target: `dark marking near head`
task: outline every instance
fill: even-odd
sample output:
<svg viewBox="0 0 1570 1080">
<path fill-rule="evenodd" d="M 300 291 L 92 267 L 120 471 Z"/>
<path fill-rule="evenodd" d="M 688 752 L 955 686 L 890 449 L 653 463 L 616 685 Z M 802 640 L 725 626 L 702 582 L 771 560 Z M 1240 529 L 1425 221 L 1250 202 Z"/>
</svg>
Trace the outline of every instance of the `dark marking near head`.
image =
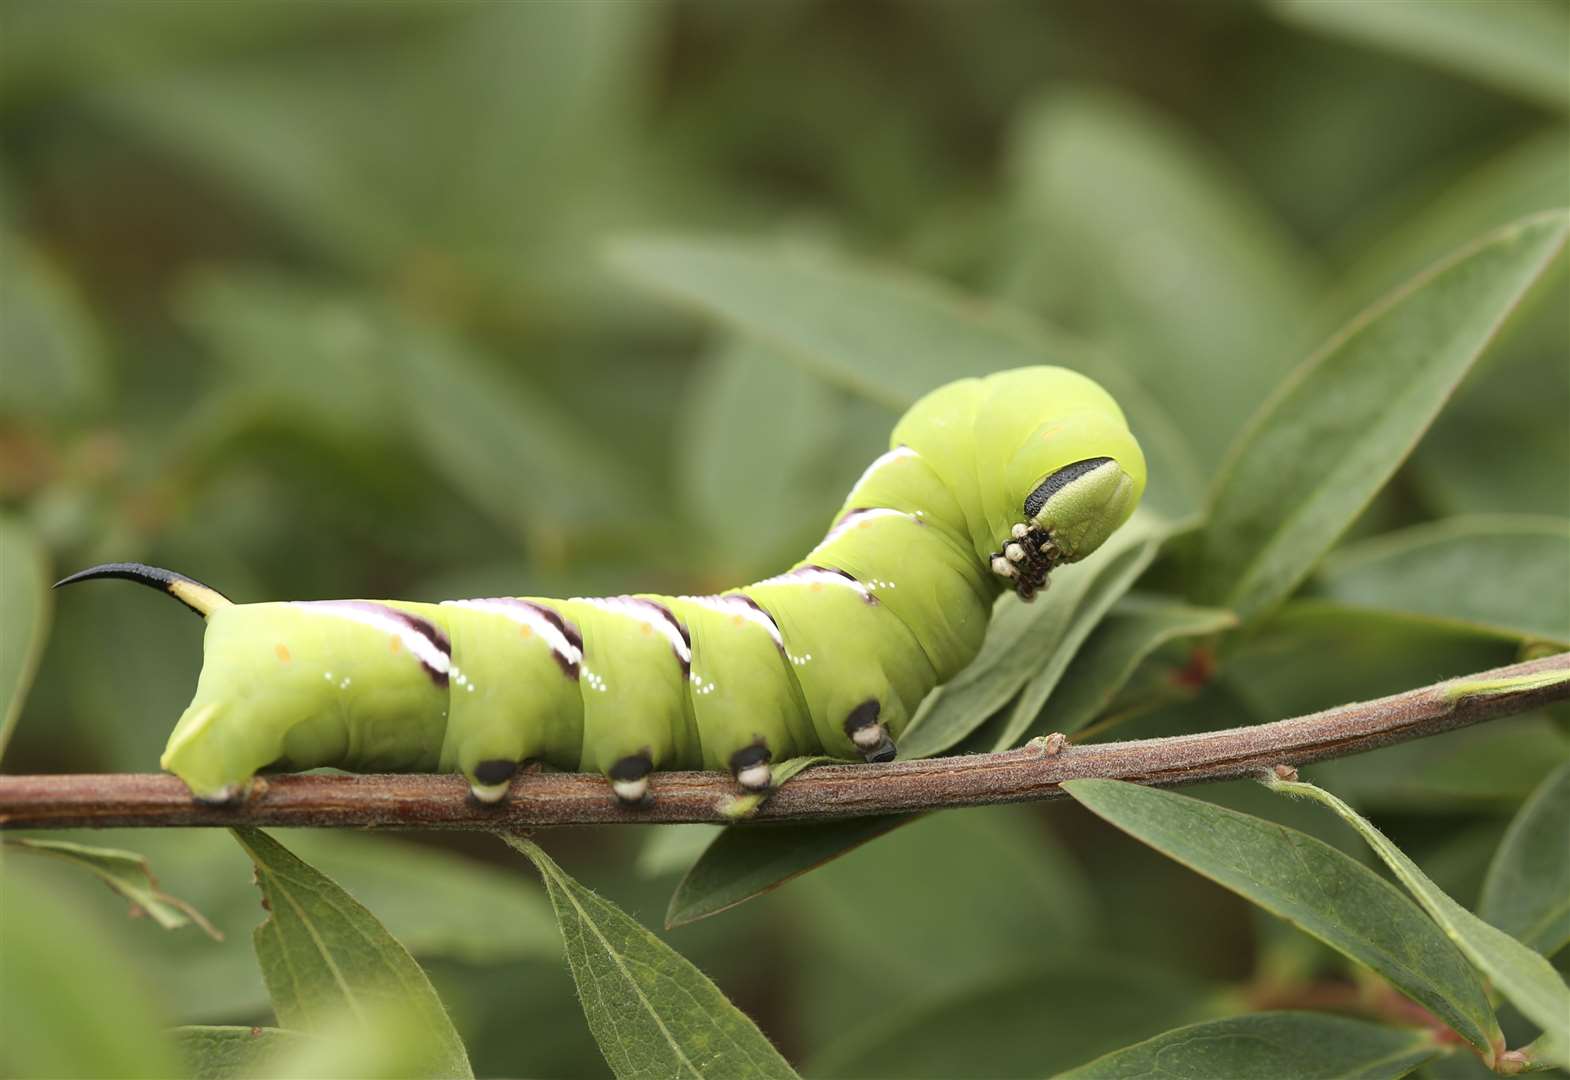
<svg viewBox="0 0 1570 1080">
<path fill-rule="evenodd" d="M 845 733 L 849 736 L 853 736 L 856 731 L 877 723 L 881 708 L 879 701 L 875 699 L 869 699 L 854 708 L 849 714 L 843 726 Z"/>
<path fill-rule="evenodd" d="M 205 617 L 208 612 L 179 596 L 173 589 L 179 583 L 186 583 L 221 597 L 218 591 L 193 578 L 165 569 L 132 562 L 121 562 L 98 565 L 67 576 L 54 584 L 53 589 L 94 579 L 116 579 L 127 580 L 153 588 L 173 596 L 192 611 Z"/>
<path fill-rule="evenodd" d="M 1072 482 L 1102 466 L 1113 461 L 1109 457 L 1097 457 L 1072 463 L 1061 468 L 1050 475 L 1027 497 L 1024 506 L 1024 514 L 1033 520 L 1053 495 Z"/>
<path fill-rule="evenodd" d="M 772 760 L 772 754 L 766 744 L 761 739 L 755 744 L 745 747 L 731 755 L 729 763 L 733 774 L 737 774 L 746 769 L 759 764 L 768 763 Z"/>
<path fill-rule="evenodd" d="M 652 772 L 652 762 L 649 753 L 646 749 L 641 753 L 624 757 L 612 765 L 608 773 L 610 779 L 614 781 L 634 781 L 642 778 Z"/>
<path fill-rule="evenodd" d="M 684 658 L 673 647 L 673 651 L 681 665 L 684 675 L 690 675 L 691 667 L 691 637 L 688 629 L 674 613 L 664 605 L 652 600 L 643 600 L 647 605 L 655 610 L 676 629 L 687 648 L 688 657 Z"/>
<path fill-rule="evenodd" d="M 478 763 L 473 770 L 473 775 L 478 782 L 487 786 L 494 786 L 507 782 L 516 774 L 518 767 L 517 762 L 501 759 L 492 759 Z"/>
</svg>

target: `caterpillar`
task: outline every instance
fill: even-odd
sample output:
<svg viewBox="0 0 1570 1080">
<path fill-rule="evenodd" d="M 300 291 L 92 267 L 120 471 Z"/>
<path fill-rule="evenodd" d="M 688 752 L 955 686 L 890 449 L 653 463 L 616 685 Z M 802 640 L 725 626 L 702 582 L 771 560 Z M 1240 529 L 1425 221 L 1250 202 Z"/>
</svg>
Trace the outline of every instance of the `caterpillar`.
<svg viewBox="0 0 1570 1080">
<path fill-rule="evenodd" d="M 1027 602 L 1046 586 L 1051 569 L 1087 556 L 1130 516 L 1145 487 L 1145 460 L 1116 402 L 1095 382 L 1066 368 L 1032 367 L 953 382 L 924 396 L 895 424 L 889 447 L 856 481 L 822 541 L 785 573 L 713 596 L 497 597 L 426 603 L 356 600 L 234 603 L 216 590 L 182 574 L 136 563 L 98 565 L 67 577 L 57 587 L 99 578 L 127 579 L 163 590 L 205 618 L 204 661 L 193 700 L 174 727 L 160 761 L 204 804 L 242 801 L 257 772 L 330 766 L 356 771 L 461 771 L 479 802 L 498 803 L 525 762 L 603 775 L 623 805 L 646 803 L 651 771 L 684 768 L 728 770 L 743 791 L 767 792 L 773 763 L 806 754 L 886 762 L 922 698 L 975 658 L 997 596 L 1009 588 Z"/>
</svg>

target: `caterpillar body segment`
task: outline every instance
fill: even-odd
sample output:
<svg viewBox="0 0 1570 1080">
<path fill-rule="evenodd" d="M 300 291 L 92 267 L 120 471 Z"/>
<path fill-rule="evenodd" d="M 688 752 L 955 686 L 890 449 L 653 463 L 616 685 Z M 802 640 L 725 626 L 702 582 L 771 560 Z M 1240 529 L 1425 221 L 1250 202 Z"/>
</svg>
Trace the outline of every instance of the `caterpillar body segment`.
<svg viewBox="0 0 1570 1080">
<path fill-rule="evenodd" d="M 167 591 L 206 617 L 205 661 L 193 701 L 174 728 L 160 763 L 206 802 L 242 799 L 252 776 L 263 770 L 332 766 L 357 771 L 460 771 L 478 800 L 498 802 L 525 761 L 603 775 L 623 804 L 647 799 L 650 772 L 681 768 L 729 770 L 743 790 L 767 790 L 773 761 L 819 753 L 852 760 L 887 760 L 922 699 L 976 656 L 997 594 L 1010 586 L 1025 600 L 1044 587 L 1051 568 L 1087 555 L 1131 514 L 1145 483 L 1144 461 L 1114 401 L 1090 380 L 1062 368 L 1030 368 L 949 384 L 919 401 L 895 428 L 890 448 L 863 472 L 819 544 L 791 569 L 755 584 L 713 596 L 572 598 L 491 597 L 432 604 L 357 600 L 235 604 L 189 577 L 133 563 L 94 567 L 59 584 L 104 577 L 129 578 Z"/>
</svg>

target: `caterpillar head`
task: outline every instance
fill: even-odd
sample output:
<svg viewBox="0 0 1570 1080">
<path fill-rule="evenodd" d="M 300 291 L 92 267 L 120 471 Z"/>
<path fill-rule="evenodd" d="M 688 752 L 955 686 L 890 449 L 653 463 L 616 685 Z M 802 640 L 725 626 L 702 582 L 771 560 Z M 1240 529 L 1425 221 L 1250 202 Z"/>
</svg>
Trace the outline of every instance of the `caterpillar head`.
<svg viewBox="0 0 1570 1080">
<path fill-rule="evenodd" d="M 1131 516 L 1142 494 L 1146 477 L 1145 459 L 1116 406 L 1075 411 L 1044 422 L 1033 431 L 1008 465 L 1005 487 L 1010 508 L 1018 508 L 1020 517 L 1012 524 L 992 563 L 994 571 L 1012 580 L 1016 591 L 1027 600 L 1044 585 L 1047 573 L 1056 565 L 1078 561 L 1095 551 Z"/>
</svg>

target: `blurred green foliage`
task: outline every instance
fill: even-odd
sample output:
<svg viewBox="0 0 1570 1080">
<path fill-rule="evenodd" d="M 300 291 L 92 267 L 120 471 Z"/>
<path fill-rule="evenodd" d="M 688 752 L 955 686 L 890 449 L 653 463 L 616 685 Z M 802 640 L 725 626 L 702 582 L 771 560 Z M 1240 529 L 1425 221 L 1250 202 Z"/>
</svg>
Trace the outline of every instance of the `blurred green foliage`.
<svg viewBox="0 0 1570 1080">
<path fill-rule="evenodd" d="M 1290 371 L 1351 317 L 1453 250 L 1570 194 L 1570 4 L 1557 0 L 1224 3 L 1068 0 L 513 3 L 4 0 L 0 8 L 0 742 L 8 772 L 149 771 L 195 680 L 201 628 L 183 612 L 125 588 L 75 589 L 51 612 L 45 580 L 99 560 L 138 559 L 190 572 L 240 599 L 711 590 L 776 570 L 810 546 L 905 404 L 943 380 L 1045 358 L 1095 374 L 1123 401 L 1154 464 L 1148 504 L 1175 521 L 1202 509 L 1213 486 L 1266 485 L 1222 460 L 1240 437 L 1277 456 L 1316 412 L 1397 426 L 1280 567 L 1249 539 L 1281 506 L 1233 504 L 1226 532 L 1176 534 L 1135 586 L 1083 583 L 1096 608 L 1039 609 L 1053 636 L 933 743 L 983 749 L 1069 724 L 1087 737 L 1161 735 L 1274 719 L 1493 666 L 1570 642 L 1570 336 L 1561 256 L 1475 363 L 1420 369 L 1438 419 L 1404 426 L 1378 350 L 1336 352 L 1325 386 L 1248 424 Z M 552 857 L 646 927 L 721 913 L 662 933 L 795 1063 L 815 1075 L 1045 1075 L 1154 1036 L 1188 1048 L 1187 1023 L 1335 1001 L 1367 1019 L 1409 1018 L 1389 984 L 1072 804 L 943 813 L 903 826 L 772 894 L 727 906 L 869 839 L 865 824 L 801 839 L 727 834 L 670 898 L 712 829 L 574 831 L 541 838 Z M 243 853 L 224 835 L 117 834 L 227 936 L 124 918 L 125 900 L 64 861 L 5 854 L 5 1032 L 0 1068 L 21 1075 L 170 1075 L 178 1051 L 218 1076 L 254 1073 L 260 1043 L 279 1073 L 393 1075 L 414 1054 L 406 1013 L 367 1011 L 404 1040 L 349 1063 L 343 1016 L 316 1014 L 310 1041 L 278 1032 L 249 932 L 262 917 Z M 389 971 L 423 967 L 480 1075 L 604 1075 L 542 888 L 491 838 L 292 835 L 282 842 L 357 898 L 395 938 Z M 1562 808 L 1570 743 L 1563 714 L 1539 713 L 1315 768 L 1314 777 L 1367 813 L 1444 889 L 1564 965 Z M 1199 799 L 1325 840 L 1327 864 L 1383 867 L 1328 815 L 1242 785 L 1215 785 Z M 1411 1069 L 1440 1049 L 1385 1025 L 1344 1030 L 1345 1069 L 1381 1057 Z M 1262 1012 L 1225 1027 L 1300 1055 L 1327 1018 Z M 1476 274 L 1419 298 L 1413 325 L 1466 320 Z M 1511 1048 L 1538 1030 L 1506 1005 L 1498 1018 Z M 1424 1073 L 1464 1077 L 1473 1059 L 1453 1054 Z M 1329 470 L 1347 465 L 1339 444 L 1308 445 Z M 1317 473 L 1295 489 L 1325 508 Z"/>
</svg>

